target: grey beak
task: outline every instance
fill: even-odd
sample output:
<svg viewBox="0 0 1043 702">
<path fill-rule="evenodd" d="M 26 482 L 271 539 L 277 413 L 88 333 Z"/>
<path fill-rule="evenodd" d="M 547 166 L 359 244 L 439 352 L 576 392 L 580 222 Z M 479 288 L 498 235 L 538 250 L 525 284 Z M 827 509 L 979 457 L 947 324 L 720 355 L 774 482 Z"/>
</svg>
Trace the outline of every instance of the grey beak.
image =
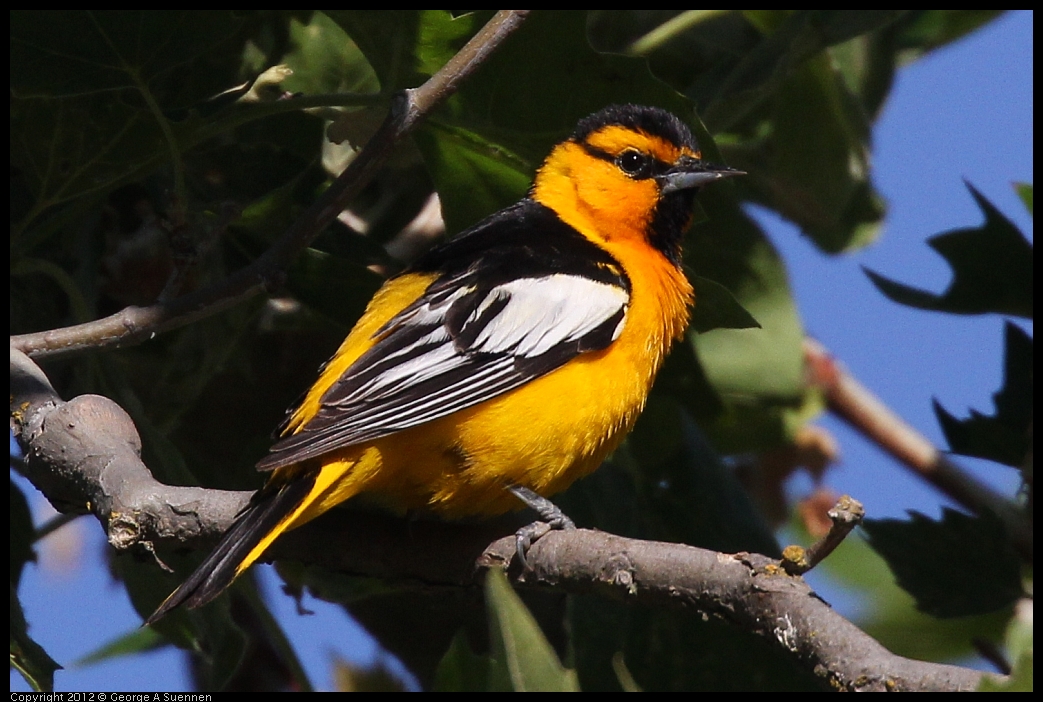
<svg viewBox="0 0 1043 702">
<path fill-rule="evenodd" d="M 677 191 L 698 187 L 721 179 L 745 174 L 745 172 L 725 166 L 718 166 L 688 157 L 682 157 L 671 170 L 657 178 L 660 184 L 661 193 L 665 195 Z"/>
</svg>

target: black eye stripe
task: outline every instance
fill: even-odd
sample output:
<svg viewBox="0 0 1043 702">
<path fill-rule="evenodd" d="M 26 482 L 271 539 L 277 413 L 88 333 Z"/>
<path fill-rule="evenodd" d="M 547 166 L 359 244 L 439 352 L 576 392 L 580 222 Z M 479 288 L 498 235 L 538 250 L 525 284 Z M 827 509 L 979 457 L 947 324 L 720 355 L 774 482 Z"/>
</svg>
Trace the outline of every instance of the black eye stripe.
<svg viewBox="0 0 1043 702">
<path fill-rule="evenodd" d="M 629 149 L 625 150 L 619 154 L 615 155 L 584 142 L 578 142 L 578 145 L 590 156 L 615 164 L 623 170 L 619 163 L 619 158 L 632 151 L 648 159 L 649 165 L 641 175 L 627 174 L 638 179 L 647 179 L 664 173 L 671 168 L 671 164 L 664 162 L 636 149 Z"/>
<path fill-rule="evenodd" d="M 611 162 L 613 162 L 615 157 L 611 154 L 607 152 L 592 146 L 585 142 L 579 142 L 579 146 L 589 155 L 595 158 Z"/>
</svg>

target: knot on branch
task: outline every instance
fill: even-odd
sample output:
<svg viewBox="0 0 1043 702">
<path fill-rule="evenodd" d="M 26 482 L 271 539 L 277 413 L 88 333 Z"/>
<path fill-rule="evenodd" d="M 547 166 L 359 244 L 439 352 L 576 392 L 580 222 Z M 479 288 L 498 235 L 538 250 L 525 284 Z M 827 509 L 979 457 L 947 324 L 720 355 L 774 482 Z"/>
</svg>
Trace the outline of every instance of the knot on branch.
<svg viewBox="0 0 1043 702">
<path fill-rule="evenodd" d="M 113 512 L 110 517 L 107 530 L 108 542 L 115 548 L 121 551 L 126 550 L 136 545 L 141 541 L 143 533 L 149 533 L 148 529 L 144 527 L 141 517 L 146 516 L 139 513 L 119 513 Z"/>
<path fill-rule="evenodd" d="M 638 589 L 635 576 L 636 567 L 626 552 L 621 552 L 612 555 L 605 563 L 599 578 L 601 582 L 610 585 L 612 589 L 627 596 L 636 595 Z"/>
</svg>

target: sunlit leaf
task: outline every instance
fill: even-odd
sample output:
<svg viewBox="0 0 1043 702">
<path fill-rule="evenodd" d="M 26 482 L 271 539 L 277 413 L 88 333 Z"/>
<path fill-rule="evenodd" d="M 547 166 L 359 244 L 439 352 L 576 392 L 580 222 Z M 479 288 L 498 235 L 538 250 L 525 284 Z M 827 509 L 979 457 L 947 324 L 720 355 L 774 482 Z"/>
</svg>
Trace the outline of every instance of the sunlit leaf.
<svg viewBox="0 0 1043 702">
<path fill-rule="evenodd" d="M 520 598 L 514 593 L 502 572 L 492 568 L 486 575 L 485 595 L 490 626 L 491 664 L 489 674 L 489 690 L 497 690 L 560 692 L 579 691 L 575 672 L 562 666 L 556 654 Z"/>
<path fill-rule="evenodd" d="M 1001 682 L 990 676 L 983 677 L 978 691 L 997 692 L 1032 692 L 1034 675 L 1034 646 L 1033 601 L 1031 597 L 1023 598 L 1016 606 L 1014 616 L 1011 620 L 1006 633 L 1006 647 L 1012 669 L 1006 681 Z"/>
<path fill-rule="evenodd" d="M 130 631 L 86 654 L 76 661 L 76 666 L 87 666 L 125 656 L 138 654 L 154 650 L 169 644 L 169 641 L 157 633 L 154 629 L 147 627 L 140 627 Z"/>
<path fill-rule="evenodd" d="M 328 13 L 331 18 L 345 29 L 368 59 L 380 81 L 383 92 L 415 87 L 445 64 L 482 24 L 481 18 L 472 14 L 454 17 L 446 10 L 335 10 Z"/>
<path fill-rule="evenodd" d="M 1015 187 L 1019 197 L 1022 201 L 1030 215 L 1033 215 L 1033 185 L 1028 183 L 1017 183 Z"/>
<path fill-rule="evenodd" d="M 294 72 L 280 86 L 292 93 L 317 94 L 344 92 L 375 93 L 380 87 L 377 77 L 361 51 L 337 24 L 326 13 L 313 13 L 306 24 L 294 19 L 290 21 L 290 37 L 293 47 L 281 60 Z"/>
</svg>

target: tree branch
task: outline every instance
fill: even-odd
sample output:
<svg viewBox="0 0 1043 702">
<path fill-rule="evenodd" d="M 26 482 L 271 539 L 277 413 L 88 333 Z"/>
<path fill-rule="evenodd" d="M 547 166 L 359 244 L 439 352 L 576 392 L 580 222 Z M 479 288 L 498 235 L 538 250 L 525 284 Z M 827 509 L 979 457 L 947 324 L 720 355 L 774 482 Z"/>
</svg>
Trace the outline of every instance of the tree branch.
<svg viewBox="0 0 1043 702">
<path fill-rule="evenodd" d="M 140 458 L 141 440 L 130 416 L 112 400 L 98 395 L 81 395 L 67 403 L 62 401 L 40 368 L 25 355 L 11 348 L 10 383 L 12 428 L 26 450 L 26 461 L 20 470 L 51 502 L 60 513 L 93 514 L 105 528 L 109 543 L 121 551 L 142 543 L 151 551 L 154 543 L 183 543 L 202 547 L 219 537 L 231 524 L 236 513 L 244 506 L 252 493 L 165 485 L 156 480 Z"/>
<path fill-rule="evenodd" d="M 178 298 L 143 307 L 128 307 L 111 316 L 84 324 L 12 337 L 11 346 L 34 358 L 68 355 L 86 350 L 140 343 L 158 333 L 183 326 L 226 309 L 281 284 L 285 268 L 301 250 L 328 226 L 382 166 L 398 143 L 429 113 L 450 96 L 525 19 L 528 10 L 501 10 L 449 61 L 420 87 L 405 91 L 396 97 L 382 125 L 350 165 L 313 204 L 293 223 L 276 243 L 253 263 L 214 285 Z"/>
<path fill-rule="evenodd" d="M 414 523 L 392 517 L 339 509 L 281 537 L 266 554 L 267 560 L 290 559 L 349 573 L 442 586 L 475 587 L 486 568 L 504 568 L 519 586 L 598 595 L 651 606 L 694 609 L 771 640 L 804 666 L 842 690 L 963 690 L 975 688 L 983 673 L 895 656 L 819 599 L 801 577 L 788 576 L 775 560 L 756 554 L 728 555 L 682 545 L 635 540 L 583 529 L 545 534 L 528 553 L 529 570 L 522 570 L 516 558 L 514 531 L 522 517 L 514 515 L 476 525 L 431 522 L 418 529 Z M 251 493 L 165 486 L 154 479 L 140 459 L 140 439 L 128 415 L 108 399 L 88 394 L 63 403 L 42 372 L 24 353 L 11 349 L 12 422 L 28 452 L 24 475 L 62 511 L 91 512 L 104 524 L 111 544 L 121 550 L 140 544 L 151 551 L 159 544 L 208 548 L 230 524 Z"/>
</svg>

